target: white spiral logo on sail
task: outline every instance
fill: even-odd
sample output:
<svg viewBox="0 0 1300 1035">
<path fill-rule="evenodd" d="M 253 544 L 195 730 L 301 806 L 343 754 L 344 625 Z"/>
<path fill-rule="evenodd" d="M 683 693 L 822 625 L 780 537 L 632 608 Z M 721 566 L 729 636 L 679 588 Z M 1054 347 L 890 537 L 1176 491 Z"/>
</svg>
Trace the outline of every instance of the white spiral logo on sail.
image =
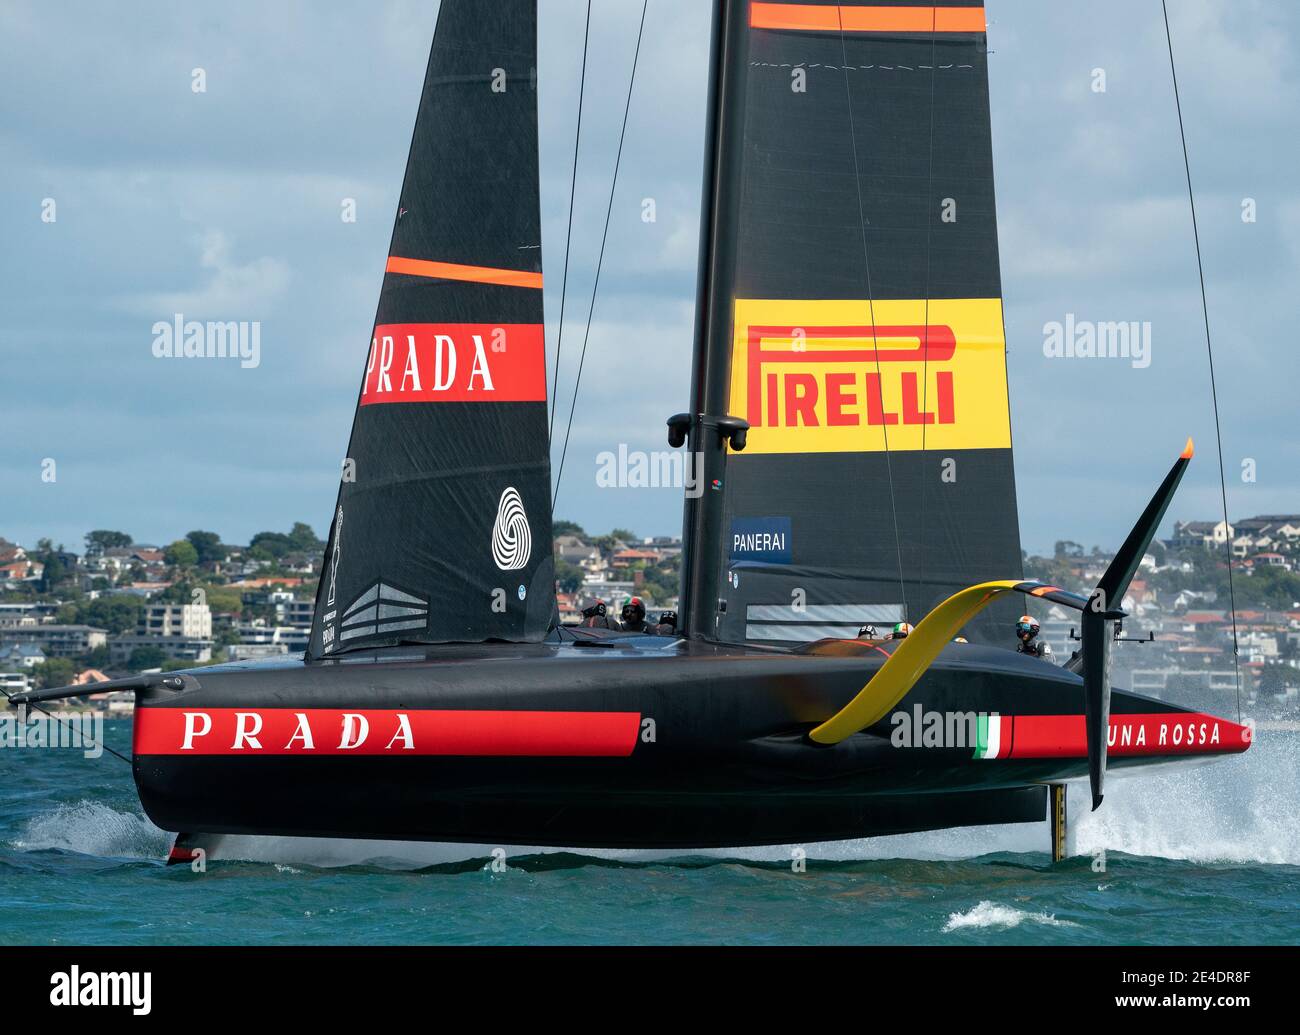
<svg viewBox="0 0 1300 1035">
<path fill-rule="evenodd" d="M 335 603 L 337 576 L 341 547 L 341 535 L 343 520 L 343 508 L 339 505 L 337 513 L 335 524 L 329 588 L 327 602 L 327 606 L 333 607 Z"/>
<path fill-rule="evenodd" d="M 520 495 L 514 487 L 507 487 L 501 495 L 492 535 L 492 552 L 495 563 L 502 570 L 508 571 L 523 568 L 527 563 L 531 554 L 531 532 L 529 523 Z"/>
</svg>

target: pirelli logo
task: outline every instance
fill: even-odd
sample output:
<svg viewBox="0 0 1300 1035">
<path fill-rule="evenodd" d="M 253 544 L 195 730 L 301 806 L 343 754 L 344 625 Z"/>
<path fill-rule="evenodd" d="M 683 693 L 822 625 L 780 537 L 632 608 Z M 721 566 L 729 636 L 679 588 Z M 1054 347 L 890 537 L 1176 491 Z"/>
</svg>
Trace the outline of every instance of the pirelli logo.
<svg viewBox="0 0 1300 1035">
<path fill-rule="evenodd" d="M 996 299 L 906 300 L 736 300 L 732 362 L 730 411 L 750 421 L 747 453 L 864 452 L 889 450 L 1009 448 L 1010 436 L 1001 301 Z"/>
</svg>

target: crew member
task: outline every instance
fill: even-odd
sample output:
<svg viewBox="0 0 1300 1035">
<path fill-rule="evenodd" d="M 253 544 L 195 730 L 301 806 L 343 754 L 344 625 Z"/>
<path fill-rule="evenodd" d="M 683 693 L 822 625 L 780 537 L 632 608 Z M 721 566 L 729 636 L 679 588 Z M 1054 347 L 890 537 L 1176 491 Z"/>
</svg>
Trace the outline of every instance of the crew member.
<svg viewBox="0 0 1300 1035">
<path fill-rule="evenodd" d="M 602 601 L 598 600 L 593 604 L 582 610 L 583 622 L 583 627 L 591 628 L 620 629 L 619 623 L 615 620 L 608 617 L 606 604 Z"/>
<path fill-rule="evenodd" d="M 872 624 L 867 624 L 862 626 L 859 630 L 857 638 L 860 639 L 875 640 L 880 638 L 876 627 Z"/>
<path fill-rule="evenodd" d="M 653 633 L 653 629 L 646 621 L 646 609 L 640 597 L 632 597 L 623 606 L 621 613 L 622 627 L 624 631 L 633 632 Z"/>
<path fill-rule="evenodd" d="M 1037 620 L 1028 615 L 1022 615 L 1016 623 L 1017 652 L 1052 661 L 1052 651 L 1049 644 L 1039 638 L 1040 626 Z"/>
<path fill-rule="evenodd" d="M 913 631 L 913 627 L 909 623 L 901 622 L 894 625 L 889 638 L 897 640 L 904 639 Z"/>
<path fill-rule="evenodd" d="M 678 617 L 677 612 L 670 610 L 665 610 L 661 612 L 658 623 L 653 630 L 657 635 L 664 636 L 676 636 Z"/>
</svg>

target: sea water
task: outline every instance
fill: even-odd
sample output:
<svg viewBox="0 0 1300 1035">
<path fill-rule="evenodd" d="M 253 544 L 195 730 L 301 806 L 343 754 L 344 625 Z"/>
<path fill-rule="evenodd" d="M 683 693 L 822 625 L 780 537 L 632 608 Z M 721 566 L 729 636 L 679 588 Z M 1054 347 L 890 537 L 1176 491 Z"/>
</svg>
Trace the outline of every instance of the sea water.
<svg viewBox="0 0 1300 1035">
<path fill-rule="evenodd" d="M 1047 824 L 983 827 L 828 844 L 704 852 L 651 861 L 631 853 L 486 856 L 407 872 L 379 864 L 345 866 L 211 861 L 204 872 L 161 864 L 172 839 L 142 816 L 128 766 L 107 753 L 97 759 L 69 750 L 0 750 L 0 944 L 518 943 L 841 943 L 1244 944 L 1300 942 L 1300 732 L 1264 729 L 1248 753 L 1205 765 L 1108 774 L 1106 801 L 1097 813 L 1086 812 L 1086 788 L 1071 788 L 1071 859 L 1054 867 L 1049 861 Z M 130 721 L 114 720 L 104 726 L 109 746 L 129 752 Z"/>
</svg>

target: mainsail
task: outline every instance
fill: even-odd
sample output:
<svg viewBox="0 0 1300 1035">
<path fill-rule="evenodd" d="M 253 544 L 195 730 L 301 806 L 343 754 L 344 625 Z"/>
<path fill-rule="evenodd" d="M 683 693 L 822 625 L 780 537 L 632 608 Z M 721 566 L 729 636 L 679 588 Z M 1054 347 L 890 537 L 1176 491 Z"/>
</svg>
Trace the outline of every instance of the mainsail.
<svg viewBox="0 0 1300 1035">
<path fill-rule="evenodd" d="M 703 346 L 711 355 L 707 384 L 696 400 L 750 422 L 746 448 L 727 456 L 721 520 L 714 527 L 716 579 L 714 629 L 695 630 L 727 640 L 784 643 L 855 634 L 860 624 L 918 620 L 951 592 L 983 579 L 1020 577 L 1021 563 L 1011 444 L 991 146 L 984 11 L 976 2 L 921 6 L 878 0 L 870 4 L 725 2 L 723 71 L 719 72 L 709 303 L 714 309 Z M 994 613 L 967 631 L 971 638 L 990 638 L 1006 615 Z"/>
<path fill-rule="evenodd" d="M 538 180 L 535 0 L 442 0 L 416 121 L 317 600 L 310 651 L 313 658 L 357 648 L 399 643 L 541 639 L 554 612 Z"/>
</svg>

